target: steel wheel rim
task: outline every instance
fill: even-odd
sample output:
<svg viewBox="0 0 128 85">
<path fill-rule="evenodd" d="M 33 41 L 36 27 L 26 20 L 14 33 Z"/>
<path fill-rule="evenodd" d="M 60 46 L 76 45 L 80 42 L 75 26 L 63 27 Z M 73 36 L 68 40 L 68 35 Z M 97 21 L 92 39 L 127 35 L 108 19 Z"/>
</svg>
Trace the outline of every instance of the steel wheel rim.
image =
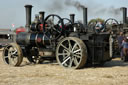
<svg viewBox="0 0 128 85">
<path fill-rule="evenodd" d="M 62 66 L 72 68 L 76 68 L 80 63 L 82 59 L 82 52 L 81 47 L 78 42 L 69 38 L 70 39 L 63 40 L 59 46 L 58 45 L 58 49 L 57 56 L 59 60 L 59 62 Z"/>
<path fill-rule="evenodd" d="M 16 48 L 12 46 L 7 46 L 4 51 L 4 53 L 3 58 L 6 64 L 11 65 L 16 65 L 18 61 L 18 52 Z"/>
</svg>

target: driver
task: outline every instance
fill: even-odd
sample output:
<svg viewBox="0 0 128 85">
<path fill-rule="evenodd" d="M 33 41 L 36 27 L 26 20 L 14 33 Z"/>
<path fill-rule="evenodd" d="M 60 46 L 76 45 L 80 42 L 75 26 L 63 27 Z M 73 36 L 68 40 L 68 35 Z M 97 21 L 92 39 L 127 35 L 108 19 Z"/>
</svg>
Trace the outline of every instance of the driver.
<svg viewBox="0 0 128 85">
<path fill-rule="evenodd" d="M 102 22 L 98 22 L 95 27 L 96 31 L 96 33 L 100 33 L 103 29 L 104 27 Z"/>
</svg>

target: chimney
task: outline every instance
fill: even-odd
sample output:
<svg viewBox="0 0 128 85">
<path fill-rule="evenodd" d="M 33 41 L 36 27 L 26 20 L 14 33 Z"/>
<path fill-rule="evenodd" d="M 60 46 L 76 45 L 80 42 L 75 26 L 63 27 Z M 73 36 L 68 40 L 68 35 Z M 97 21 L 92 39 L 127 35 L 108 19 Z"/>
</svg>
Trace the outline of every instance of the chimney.
<svg viewBox="0 0 128 85">
<path fill-rule="evenodd" d="M 39 14 L 39 18 L 41 23 L 43 24 L 44 20 L 45 12 L 44 11 L 40 11 Z"/>
<path fill-rule="evenodd" d="M 31 5 L 25 5 L 26 11 L 26 24 L 25 28 L 26 26 L 26 31 L 30 32 L 28 31 L 30 31 L 31 19 L 31 11 L 33 6 Z"/>
<path fill-rule="evenodd" d="M 121 7 L 121 9 L 123 12 L 123 23 L 126 24 L 127 24 L 127 8 L 125 7 Z"/>
<path fill-rule="evenodd" d="M 75 20 L 75 14 L 70 14 L 70 19 L 72 22 L 73 24 Z"/>
<path fill-rule="evenodd" d="M 88 21 L 87 23 L 88 17 L 87 12 L 87 8 L 83 7 L 83 22 L 84 26 L 87 26 Z"/>
</svg>

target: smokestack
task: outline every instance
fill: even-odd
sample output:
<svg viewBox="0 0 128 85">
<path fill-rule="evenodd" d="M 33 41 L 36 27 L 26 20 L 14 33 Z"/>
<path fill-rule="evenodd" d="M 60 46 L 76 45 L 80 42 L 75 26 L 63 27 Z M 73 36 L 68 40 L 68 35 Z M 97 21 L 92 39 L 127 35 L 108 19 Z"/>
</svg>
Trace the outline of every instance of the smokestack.
<svg viewBox="0 0 128 85">
<path fill-rule="evenodd" d="M 45 12 L 44 11 L 40 11 L 39 14 L 39 18 L 42 24 L 43 24 L 44 20 Z"/>
<path fill-rule="evenodd" d="M 123 12 L 123 23 L 126 24 L 127 22 L 127 8 L 126 7 L 122 7 L 121 9 Z"/>
<path fill-rule="evenodd" d="M 31 21 L 31 11 L 33 6 L 31 5 L 25 5 L 26 11 L 26 26 L 25 26 L 27 31 L 31 30 L 30 29 Z"/>
<path fill-rule="evenodd" d="M 70 19 L 72 22 L 73 24 L 75 20 L 75 14 L 70 14 Z"/>
<path fill-rule="evenodd" d="M 87 8 L 83 7 L 83 22 L 84 26 L 87 26 L 88 21 L 87 23 L 88 17 L 87 12 Z"/>
</svg>

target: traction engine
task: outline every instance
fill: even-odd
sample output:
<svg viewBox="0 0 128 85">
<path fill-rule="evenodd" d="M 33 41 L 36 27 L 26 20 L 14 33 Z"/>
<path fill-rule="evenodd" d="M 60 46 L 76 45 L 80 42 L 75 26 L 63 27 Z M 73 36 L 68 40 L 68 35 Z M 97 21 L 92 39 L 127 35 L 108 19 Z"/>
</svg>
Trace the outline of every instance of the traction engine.
<svg viewBox="0 0 128 85">
<path fill-rule="evenodd" d="M 25 6 L 26 10 L 26 28 L 27 32 L 21 32 L 16 35 L 16 41 L 17 42 L 8 44 L 4 49 L 3 54 L 3 59 L 6 64 L 14 66 L 18 66 L 22 63 L 23 59 L 23 57 L 26 57 L 30 62 L 35 63 L 43 62 L 46 60 L 57 60 L 58 63 L 62 66 L 68 68 L 73 68 L 78 69 L 83 67 L 87 65 L 102 64 L 102 65 L 107 61 L 111 60 L 112 56 L 109 55 L 110 53 L 109 49 L 110 45 L 109 39 L 110 35 L 111 34 L 106 32 L 102 33 L 97 33 L 93 31 L 91 27 L 88 26 L 87 19 L 87 8 L 83 8 L 83 23 L 76 21 L 75 20 L 75 16 L 74 14 L 70 14 L 70 19 L 66 18 L 62 18 L 59 16 L 55 14 L 51 14 L 46 17 L 44 16 L 46 12 L 39 12 L 39 16 L 37 15 L 36 14 L 34 22 L 31 22 L 31 13 L 32 5 L 27 5 Z"/>
</svg>

